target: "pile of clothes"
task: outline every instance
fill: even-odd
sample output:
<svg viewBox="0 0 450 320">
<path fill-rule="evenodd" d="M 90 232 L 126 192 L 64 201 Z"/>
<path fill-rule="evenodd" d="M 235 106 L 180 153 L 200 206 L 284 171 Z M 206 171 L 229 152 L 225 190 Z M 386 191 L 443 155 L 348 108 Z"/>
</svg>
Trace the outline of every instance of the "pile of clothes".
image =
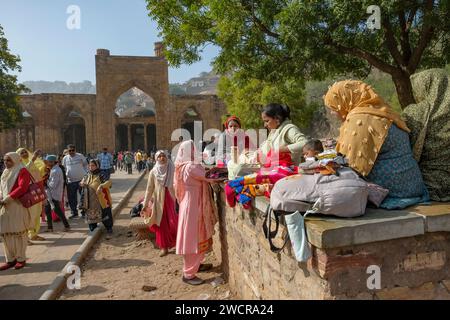
<svg viewBox="0 0 450 320">
<path fill-rule="evenodd" d="M 307 158 L 306 161 L 298 166 L 298 172 L 302 174 L 312 174 L 319 173 L 325 175 L 338 174 L 338 169 L 343 167 L 347 165 L 345 158 L 341 155 L 337 153 L 335 149 L 329 149 L 317 155 L 317 157 L 311 158 Z"/>
</svg>

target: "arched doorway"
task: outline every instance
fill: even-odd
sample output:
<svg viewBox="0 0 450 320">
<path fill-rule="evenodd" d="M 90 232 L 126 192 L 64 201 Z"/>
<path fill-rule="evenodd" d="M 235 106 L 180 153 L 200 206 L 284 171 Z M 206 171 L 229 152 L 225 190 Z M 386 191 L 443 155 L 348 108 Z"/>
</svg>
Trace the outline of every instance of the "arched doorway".
<svg viewBox="0 0 450 320">
<path fill-rule="evenodd" d="M 154 99 L 137 87 L 133 87 L 124 93 L 118 98 L 115 111 L 116 119 L 116 151 L 131 150 L 131 151 L 142 150 L 149 152 L 157 148 L 156 146 L 155 103 Z"/>
<path fill-rule="evenodd" d="M 71 111 L 66 117 L 63 124 L 62 128 L 63 132 L 63 144 L 61 147 L 61 151 L 66 148 L 68 144 L 75 144 L 77 151 L 81 153 L 86 154 L 86 133 L 85 122 L 83 118 L 79 113 L 75 111 Z"/>
<path fill-rule="evenodd" d="M 23 120 L 20 126 L 16 132 L 16 145 L 20 147 L 24 147 L 32 151 L 35 149 L 35 128 L 34 121 L 31 114 L 26 111 L 22 112 Z"/>
<path fill-rule="evenodd" d="M 190 139 L 195 140 L 193 141 L 197 144 L 202 140 L 203 134 L 203 128 L 202 124 L 197 130 L 200 131 L 195 136 L 196 130 L 196 126 L 195 122 L 201 122 L 202 120 L 199 113 L 197 111 L 195 107 L 191 106 L 185 112 L 182 119 L 181 124 L 181 128 L 186 129 L 189 133 L 190 135 Z"/>
</svg>

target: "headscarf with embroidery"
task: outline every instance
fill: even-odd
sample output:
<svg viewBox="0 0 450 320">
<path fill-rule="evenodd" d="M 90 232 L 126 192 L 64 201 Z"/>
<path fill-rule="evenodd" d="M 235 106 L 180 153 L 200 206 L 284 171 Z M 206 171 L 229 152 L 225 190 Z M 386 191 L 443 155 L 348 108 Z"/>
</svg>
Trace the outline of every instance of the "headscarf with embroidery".
<svg viewBox="0 0 450 320">
<path fill-rule="evenodd" d="M 397 127 L 407 132 L 410 131 L 405 122 L 401 119 L 400 115 L 396 112 L 375 92 L 371 86 L 361 81 L 351 80 L 344 80 L 336 83 L 330 87 L 324 98 L 325 105 L 330 109 L 338 113 L 343 122 L 340 128 L 340 133 L 336 147 L 337 151 L 346 156 L 351 167 L 357 171 L 363 176 L 369 175 L 377 158 L 381 148 L 389 131 L 390 126 L 394 123 Z"/>
<path fill-rule="evenodd" d="M 156 162 L 155 167 L 155 174 L 157 181 L 165 187 L 169 187 L 168 188 L 173 186 L 173 181 L 175 169 L 175 167 L 169 156 L 167 151 L 162 150 L 160 150 L 156 152 L 155 157 Z M 158 157 L 163 153 L 166 157 L 166 163 L 162 164 L 158 159 Z"/>
</svg>

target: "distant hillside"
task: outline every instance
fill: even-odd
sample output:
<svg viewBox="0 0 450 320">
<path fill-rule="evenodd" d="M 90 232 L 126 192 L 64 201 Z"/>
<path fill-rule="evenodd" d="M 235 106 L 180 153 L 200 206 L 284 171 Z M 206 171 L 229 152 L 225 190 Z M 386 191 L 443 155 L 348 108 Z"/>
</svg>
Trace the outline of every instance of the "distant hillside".
<svg viewBox="0 0 450 320">
<path fill-rule="evenodd" d="M 81 94 L 96 94 L 96 87 L 89 81 L 85 80 L 85 81 L 77 83 L 67 83 L 63 81 L 56 81 L 52 82 L 48 81 L 27 81 L 22 83 L 32 91 L 28 94 L 53 93 Z"/>
<path fill-rule="evenodd" d="M 67 83 L 63 81 L 27 81 L 23 83 L 26 86 L 32 91 L 28 94 L 53 93 L 82 94 L 96 94 L 96 89 L 95 84 L 93 84 L 89 81 L 86 80 L 78 83 Z M 185 95 L 212 94 L 216 94 L 216 89 L 217 83 L 220 77 L 213 72 L 203 72 L 198 76 L 190 79 L 186 82 L 182 84 L 177 83 L 169 85 L 169 93 L 172 95 Z"/>
</svg>

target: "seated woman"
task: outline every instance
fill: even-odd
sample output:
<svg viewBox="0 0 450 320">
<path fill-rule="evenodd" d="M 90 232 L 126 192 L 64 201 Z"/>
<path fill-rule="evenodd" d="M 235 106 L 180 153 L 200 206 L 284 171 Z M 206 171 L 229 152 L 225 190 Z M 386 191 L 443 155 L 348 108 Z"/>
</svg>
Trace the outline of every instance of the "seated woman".
<svg viewBox="0 0 450 320">
<path fill-rule="evenodd" d="M 215 153 L 216 157 L 216 163 L 219 167 L 223 167 L 227 164 L 231 157 L 231 147 L 238 146 L 238 152 L 241 153 L 245 150 L 253 149 L 253 145 L 249 138 L 241 127 L 241 121 L 238 117 L 234 116 L 230 116 L 224 123 L 225 129 L 223 133 L 219 136 L 218 141 L 217 149 Z"/>
<path fill-rule="evenodd" d="M 298 173 L 295 166 L 299 164 L 302 156 L 302 149 L 307 140 L 306 136 L 290 121 L 290 111 L 289 107 L 278 104 L 269 104 L 264 109 L 262 113 L 262 119 L 266 128 L 270 130 L 267 140 L 263 143 L 258 151 L 258 162 L 264 166 L 258 173 L 242 177 L 229 181 L 225 188 L 228 204 L 233 208 L 238 200 L 246 209 L 250 207 L 251 199 L 262 194 L 268 196 L 274 184 L 279 180 L 287 176 Z"/>
<path fill-rule="evenodd" d="M 429 198 L 417 163 L 413 158 L 408 135 L 410 130 L 398 114 L 378 96 L 370 86 L 360 81 L 346 80 L 335 83 L 324 97 L 325 105 L 343 121 L 340 131 L 336 150 L 345 156 L 350 166 L 364 178 L 389 190 L 389 194 L 379 207 L 387 209 L 399 209 L 422 202 L 428 201 Z"/>
<path fill-rule="evenodd" d="M 410 105 L 404 109 L 403 115 L 408 126 L 411 130 L 410 136 L 414 157 L 418 162 L 426 186 L 430 194 L 430 198 L 435 201 L 450 201 L 450 86 L 450 78 L 446 71 L 441 69 L 431 69 L 416 74 L 411 77 L 413 91 L 417 104 Z"/>
</svg>

